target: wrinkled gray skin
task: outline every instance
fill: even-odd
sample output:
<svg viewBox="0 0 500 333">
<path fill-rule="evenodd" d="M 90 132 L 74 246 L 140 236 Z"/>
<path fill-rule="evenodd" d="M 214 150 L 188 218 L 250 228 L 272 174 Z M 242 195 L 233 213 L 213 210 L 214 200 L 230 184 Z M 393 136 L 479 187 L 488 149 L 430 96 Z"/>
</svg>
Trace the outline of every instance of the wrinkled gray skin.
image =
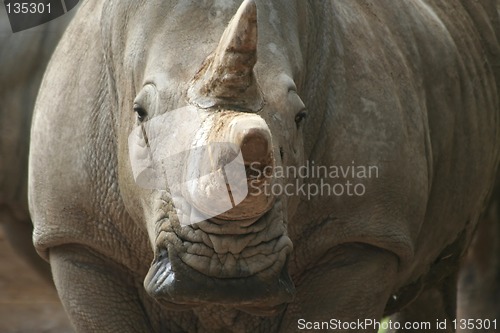
<svg viewBox="0 0 500 333">
<path fill-rule="evenodd" d="M 241 1 L 87 1 L 83 5 L 53 57 L 39 95 L 33 121 L 29 188 L 31 212 L 35 226 L 34 241 L 38 252 L 50 262 L 58 291 L 75 327 L 81 332 L 296 332 L 298 318 L 314 321 L 378 318 L 402 309 L 401 320 L 415 319 L 414 307 L 438 310 L 427 314 L 428 321 L 454 316 L 454 284 L 459 260 L 471 238 L 492 186 L 498 159 L 499 139 L 498 61 L 498 2 L 440 1 L 257 1 L 257 62 L 252 72 L 259 89 L 249 80 L 249 90 L 198 89 L 212 54 Z M 142 124 L 133 111 L 136 101 L 152 118 L 186 105 L 216 104 L 201 111 L 225 129 L 224 116 L 250 114 L 261 98 L 265 101 L 258 115 L 266 121 L 272 137 L 274 165 L 299 166 L 307 159 L 318 165 L 377 165 L 379 178 L 361 179 L 367 190 L 364 196 L 316 196 L 310 200 L 297 196 L 279 196 L 270 210 L 252 224 L 239 221 L 206 221 L 194 226 L 180 226 L 167 192 L 140 188 L 132 177 L 127 140 L 132 130 Z M 153 84 L 158 95 L 156 103 L 136 97 Z M 308 110 L 307 119 L 297 126 L 295 121 L 304 104 Z M 249 273 L 264 260 L 270 261 L 270 269 Z M 228 264 L 229 251 L 247 256 Z M 227 103 L 217 93 L 232 95 Z M 439 301 L 425 295 L 434 291 Z"/>
<path fill-rule="evenodd" d="M 17 252 L 21 254 L 48 279 L 50 279 L 50 268 L 37 254 L 33 246 L 31 234 L 33 227 L 29 216 L 27 194 L 29 136 L 33 109 L 40 84 L 48 62 L 73 13 L 68 14 L 44 25 L 14 34 L 10 27 L 6 12 L 3 8 L 0 12 L 0 160 L 0 224 Z"/>
</svg>

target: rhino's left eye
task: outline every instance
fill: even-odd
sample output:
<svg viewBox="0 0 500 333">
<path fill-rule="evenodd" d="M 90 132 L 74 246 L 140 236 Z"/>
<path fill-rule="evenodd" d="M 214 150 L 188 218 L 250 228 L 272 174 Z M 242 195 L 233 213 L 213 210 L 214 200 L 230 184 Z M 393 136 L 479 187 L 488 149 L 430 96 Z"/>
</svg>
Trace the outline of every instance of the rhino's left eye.
<svg viewBox="0 0 500 333">
<path fill-rule="evenodd" d="M 307 116 L 307 109 L 306 111 L 305 109 L 298 112 L 295 117 L 295 122 L 298 129 L 300 125 L 300 124 Z"/>
<path fill-rule="evenodd" d="M 137 117 L 138 121 L 143 122 L 147 116 L 147 111 L 141 106 L 137 104 L 134 104 L 134 111 Z"/>
</svg>

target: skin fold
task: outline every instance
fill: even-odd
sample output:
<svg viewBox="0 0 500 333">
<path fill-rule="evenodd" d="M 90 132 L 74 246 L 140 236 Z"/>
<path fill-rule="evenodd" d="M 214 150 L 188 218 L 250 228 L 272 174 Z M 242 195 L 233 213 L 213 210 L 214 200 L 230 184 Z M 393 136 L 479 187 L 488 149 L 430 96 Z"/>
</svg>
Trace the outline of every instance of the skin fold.
<svg viewBox="0 0 500 333">
<path fill-rule="evenodd" d="M 45 70 L 53 51 L 72 17 L 73 13 L 68 14 L 50 23 L 22 32 L 12 33 L 6 11 L 2 10 L 0 14 L 0 44 L 2 48 L 0 52 L 0 224 L 13 247 L 20 254 L 48 280 L 51 280 L 50 267 L 37 255 L 32 242 L 32 232 L 33 228 L 29 214 L 27 197 L 29 136 L 32 114 L 38 90 Z"/>
<path fill-rule="evenodd" d="M 77 332 L 297 332 L 299 319 L 310 321 L 378 319 L 406 308 L 402 320 L 415 320 L 411 305 L 439 307 L 425 317 L 430 321 L 454 316 L 456 272 L 494 185 L 499 151 L 499 75 L 498 19 L 492 10 L 499 2 L 485 1 L 473 7 L 458 0 L 430 1 L 105 1 L 84 1 L 50 62 L 36 104 L 32 130 L 29 166 L 29 202 L 34 224 L 34 244 L 39 254 L 50 262 L 57 290 Z M 308 161 L 321 166 L 377 166 L 376 177 L 347 174 L 345 179 L 363 185 L 364 195 L 277 195 L 267 201 L 250 201 L 249 209 L 231 211 L 193 225 L 182 225 L 182 214 L 174 209 L 175 191 L 163 189 L 164 178 L 148 187 L 137 184 L 130 156 L 144 156 L 130 147 L 129 136 L 139 127 L 145 143 L 149 124 L 182 109 L 185 117 L 164 123 L 165 132 L 158 130 L 158 141 L 177 128 L 183 128 L 177 139 L 158 146 L 158 150 L 224 141 L 240 145 L 244 162 L 255 161 L 273 168 L 304 165 Z M 208 193 L 216 189 L 212 183 L 197 182 L 201 192 L 206 191 L 214 206 L 219 202 Z M 205 158 L 223 165 L 229 153 L 224 151 Z M 282 186 L 296 181 L 291 176 L 272 180 Z M 309 186 L 319 179 L 305 176 L 298 182 Z M 189 114 L 194 109 L 202 118 L 201 125 Z M 182 159 L 195 166 L 189 154 Z M 230 128 L 243 128 L 232 135 Z"/>
</svg>

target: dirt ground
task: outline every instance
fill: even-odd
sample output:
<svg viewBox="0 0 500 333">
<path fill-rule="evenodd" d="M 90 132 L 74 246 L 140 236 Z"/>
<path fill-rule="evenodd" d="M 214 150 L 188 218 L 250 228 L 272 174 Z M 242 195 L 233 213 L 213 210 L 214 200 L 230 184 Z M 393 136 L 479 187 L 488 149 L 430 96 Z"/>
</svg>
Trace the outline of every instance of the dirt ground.
<svg viewBox="0 0 500 333">
<path fill-rule="evenodd" d="M 0 333 L 59 333 L 74 332 L 71 327 L 62 307 L 59 301 L 54 287 L 41 278 L 20 258 L 15 254 L 5 238 L 1 227 L 0 230 Z"/>
</svg>

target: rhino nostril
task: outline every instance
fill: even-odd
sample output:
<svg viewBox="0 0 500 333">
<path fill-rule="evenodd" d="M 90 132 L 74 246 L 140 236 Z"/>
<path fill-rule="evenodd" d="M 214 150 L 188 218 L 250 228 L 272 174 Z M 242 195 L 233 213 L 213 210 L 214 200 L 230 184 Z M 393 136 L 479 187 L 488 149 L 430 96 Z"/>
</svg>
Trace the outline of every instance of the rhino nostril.
<svg viewBox="0 0 500 333">
<path fill-rule="evenodd" d="M 261 129 L 248 129 L 241 143 L 241 150 L 245 165 L 258 164 L 263 166 L 267 165 L 271 163 L 271 153 L 272 151 L 268 134 L 263 132 Z"/>
<path fill-rule="evenodd" d="M 247 181 L 251 181 L 253 185 L 263 184 L 269 182 L 274 168 L 274 159 L 272 137 L 271 132 L 265 121 L 261 117 L 256 115 L 244 114 L 233 118 L 228 126 L 227 141 L 239 146 L 239 151 L 243 160 Z"/>
</svg>

